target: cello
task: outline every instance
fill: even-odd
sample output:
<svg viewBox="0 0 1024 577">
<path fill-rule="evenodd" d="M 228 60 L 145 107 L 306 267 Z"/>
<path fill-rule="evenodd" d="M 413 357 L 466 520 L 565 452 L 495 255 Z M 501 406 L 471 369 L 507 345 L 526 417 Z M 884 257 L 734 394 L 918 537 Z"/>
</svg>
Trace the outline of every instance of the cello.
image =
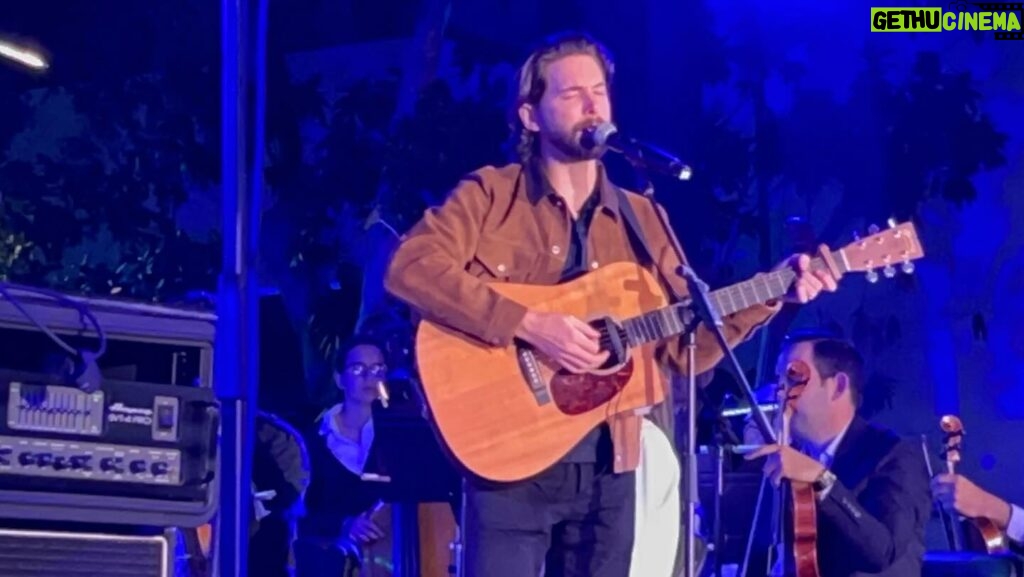
<svg viewBox="0 0 1024 577">
<path fill-rule="evenodd" d="M 784 502 L 787 491 L 792 515 L 792 550 L 782 553 L 784 574 L 799 577 L 821 577 L 817 557 L 817 532 L 816 499 L 812 484 L 785 479 L 780 484 L 777 500 Z M 790 424 L 794 408 L 794 404 L 809 382 L 811 374 L 810 368 L 805 362 L 797 360 L 790 363 L 780 384 L 781 406 L 779 428 L 776 433 L 776 442 L 781 445 L 789 445 L 791 441 Z M 777 527 L 781 527 L 781 521 Z"/>
<path fill-rule="evenodd" d="M 992 520 L 982 517 L 969 519 L 960 516 L 958 524 L 953 521 L 958 518 L 954 512 L 948 511 L 939 503 L 941 516 L 951 549 L 958 551 L 970 551 L 988 554 L 1003 554 L 1009 552 L 1006 536 Z M 956 473 L 956 466 L 961 462 L 964 430 L 961 420 L 953 415 L 944 415 L 939 422 L 944 435 L 943 449 L 942 454 L 947 466 L 947 472 L 952 475 Z M 929 462 L 929 474 L 931 467 Z"/>
</svg>

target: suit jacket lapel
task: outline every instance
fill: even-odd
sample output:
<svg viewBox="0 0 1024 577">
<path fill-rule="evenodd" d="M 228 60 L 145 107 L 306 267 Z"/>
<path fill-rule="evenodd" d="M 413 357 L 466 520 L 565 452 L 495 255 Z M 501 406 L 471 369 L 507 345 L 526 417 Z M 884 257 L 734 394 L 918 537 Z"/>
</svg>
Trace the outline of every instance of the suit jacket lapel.
<svg viewBox="0 0 1024 577">
<path fill-rule="evenodd" d="M 852 489 L 864 478 L 870 473 L 873 468 L 876 459 L 866 458 L 871 449 L 870 443 L 860 442 L 868 430 L 867 422 L 857 415 L 850 425 L 845 435 L 836 450 L 831 470 L 848 488 Z"/>
</svg>

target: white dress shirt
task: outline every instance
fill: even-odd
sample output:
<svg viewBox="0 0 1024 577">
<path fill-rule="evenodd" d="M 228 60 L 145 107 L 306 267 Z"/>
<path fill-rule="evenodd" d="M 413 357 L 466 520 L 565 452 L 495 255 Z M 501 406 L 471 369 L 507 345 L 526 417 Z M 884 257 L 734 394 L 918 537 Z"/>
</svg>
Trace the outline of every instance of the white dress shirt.
<svg viewBox="0 0 1024 577">
<path fill-rule="evenodd" d="M 824 450 L 819 453 L 810 447 L 805 447 L 803 452 L 822 463 L 826 468 L 830 468 L 835 456 L 837 449 L 850 426 L 849 422 L 840 433 L 826 446 Z"/>
<path fill-rule="evenodd" d="M 328 448 L 343 466 L 356 475 L 362 475 L 374 440 L 374 429 L 372 416 L 363 427 L 358 444 L 340 431 L 337 422 L 337 417 L 344 405 L 340 403 L 333 406 L 324 414 L 319 431 L 320 435 L 324 437 Z"/>
<path fill-rule="evenodd" d="M 1024 508 L 1016 505 L 1011 505 L 1012 510 L 1007 530 L 1007 537 L 1012 540 L 1018 543 L 1024 544 Z"/>
</svg>

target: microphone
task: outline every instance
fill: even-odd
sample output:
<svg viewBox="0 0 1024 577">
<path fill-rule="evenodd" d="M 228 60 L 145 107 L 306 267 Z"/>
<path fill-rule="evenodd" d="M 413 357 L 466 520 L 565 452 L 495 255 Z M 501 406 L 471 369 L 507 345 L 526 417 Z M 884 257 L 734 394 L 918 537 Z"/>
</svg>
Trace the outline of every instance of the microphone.
<svg viewBox="0 0 1024 577">
<path fill-rule="evenodd" d="M 669 176 L 679 180 L 689 180 L 692 175 L 692 168 L 663 150 L 622 135 L 614 124 L 606 122 L 599 125 L 585 128 L 580 137 L 580 145 L 587 150 L 603 147 L 623 155 L 634 164 Z"/>
</svg>

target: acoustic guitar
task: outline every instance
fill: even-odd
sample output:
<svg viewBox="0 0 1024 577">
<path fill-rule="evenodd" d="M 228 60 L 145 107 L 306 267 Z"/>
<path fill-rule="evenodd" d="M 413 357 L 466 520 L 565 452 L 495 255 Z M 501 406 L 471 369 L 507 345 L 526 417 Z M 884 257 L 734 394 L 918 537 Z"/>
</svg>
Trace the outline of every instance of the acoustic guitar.
<svg viewBox="0 0 1024 577">
<path fill-rule="evenodd" d="M 534 310 L 572 315 L 584 320 L 600 332 L 601 349 L 610 353 L 607 364 L 590 374 L 572 374 L 520 340 L 507 347 L 491 346 L 427 319 L 420 322 L 416 337 L 416 355 L 422 388 L 434 425 L 452 456 L 477 477 L 504 482 L 529 478 L 557 462 L 597 425 L 626 413 L 642 413 L 664 400 L 664 384 L 654 352 L 660 341 L 686 334 L 693 326 L 690 302 L 672 303 L 652 273 L 636 263 L 613 263 L 560 285 L 492 284 L 493 290 Z M 914 224 L 889 222 L 890 227 L 833 251 L 821 244 L 811 268 L 828 271 L 835 279 L 854 271 L 866 272 L 870 282 L 878 280 L 878 269 L 891 278 L 898 268 L 910 274 L 914 261 L 924 255 Z M 722 317 L 784 297 L 795 280 L 795 273 L 786 267 L 712 292 L 709 298 Z"/>
</svg>

